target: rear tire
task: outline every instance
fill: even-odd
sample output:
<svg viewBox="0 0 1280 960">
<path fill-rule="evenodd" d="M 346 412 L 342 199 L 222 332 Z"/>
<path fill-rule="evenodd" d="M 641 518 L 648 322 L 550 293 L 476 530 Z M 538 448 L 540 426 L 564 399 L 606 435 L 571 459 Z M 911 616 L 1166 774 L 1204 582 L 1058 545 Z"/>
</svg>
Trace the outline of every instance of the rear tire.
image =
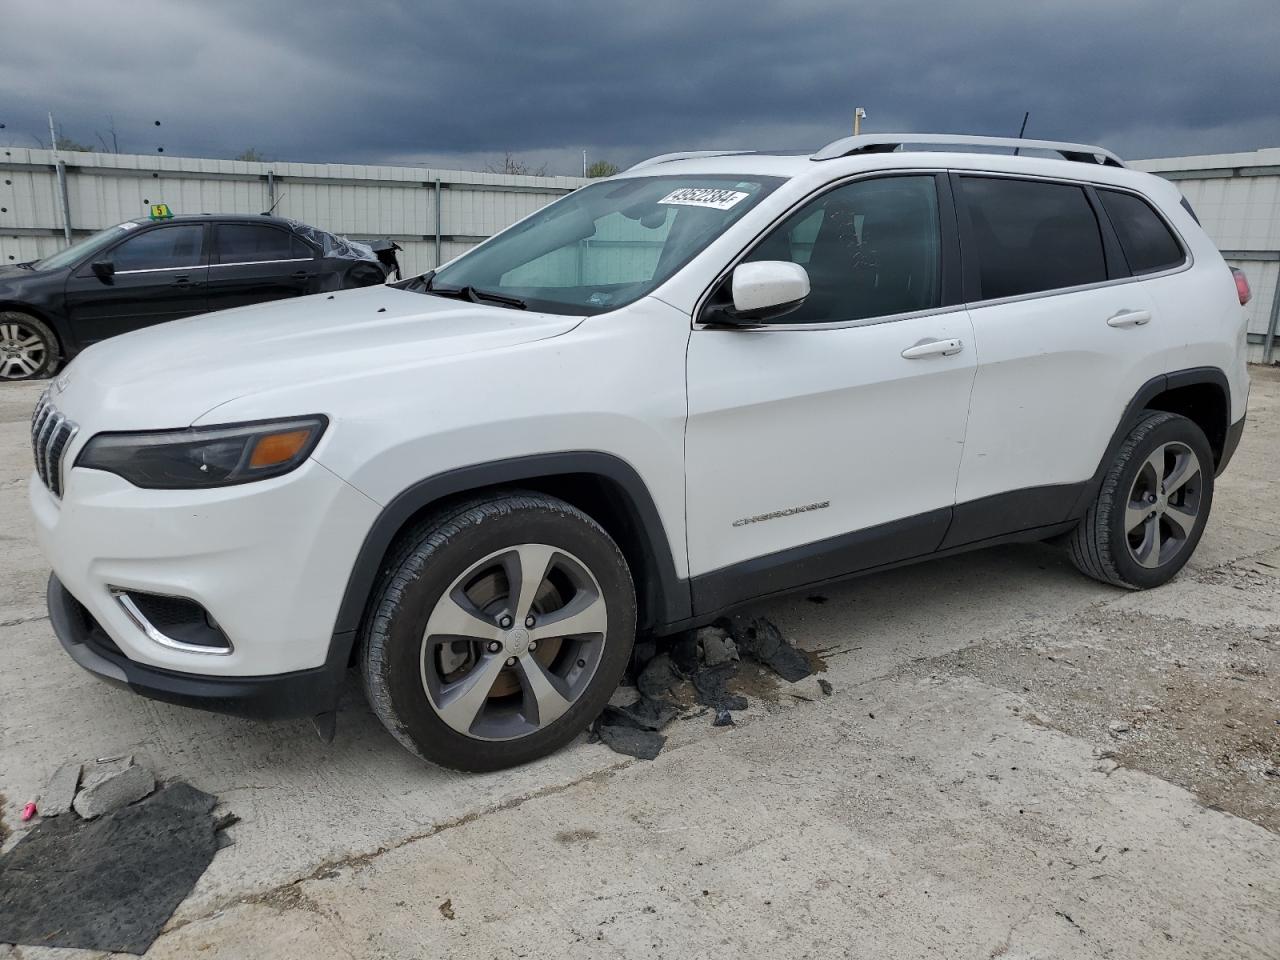
<svg viewBox="0 0 1280 960">
<path fill-rule="evenodd" d="M 628 665 L 635 632 L 636 604 L 630 572 L 618 546 L 596 522 L 570 504 L 537 492 L 510 492 L 459 504 L 427 518 L 404 537 L 387 564 L 362 636 L 362 667 L 368 699 L 380 720 L 402 745 L 429 762 L 466 771 L 490 771 L 525 763 L 549 754 L 574 738 L 603 710 Z"/>
<path fill-rule="evenodd" d="M 17 311 L 0 311 L 0 381 L 17 381 L 39 379 L 48 376 L 53 370 L 59 358 L 58 340 L 52 330 L 42 321 L 31 315 Z"/>
<path fill-rule="evenodd" d="M 1214 457 L 1203 431 L 1187 417 L 1164 412 L 1148 412 L 1133 426 L 1108 469 L 1095 500 L 1076 529 L 1066 536 L 1070 555 L 1078 570 L 1101 582 L 1132 589 L 1145 589 L 1165 584 L 1179 572 L 1195 550 L 1210 514 L 1214 487 Z"/>
</svg>

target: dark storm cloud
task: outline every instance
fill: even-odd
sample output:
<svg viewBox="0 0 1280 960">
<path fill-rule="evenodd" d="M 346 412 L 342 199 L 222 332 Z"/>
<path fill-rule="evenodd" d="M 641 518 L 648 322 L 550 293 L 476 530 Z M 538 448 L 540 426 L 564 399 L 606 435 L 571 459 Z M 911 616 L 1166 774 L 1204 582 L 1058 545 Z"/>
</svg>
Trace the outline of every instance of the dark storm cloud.
<svg viewBox="0 0 1280 960">
<path fill-rule="evenodd" d="M 1099 141 L 1129 156 L 1243 150 L 1280 144 L 1280 23 L 1275 0 L 1229 0 L 1210 5 L 1169 0 L 993 0 L 964 4 L 887 0 L 857 4 L 809 0 L 771 5 L 715 0 L 611 6 L 494 2 L 352 3 L 314 0 L 298 4 L 134 2 L 127 6 L 74 2 L 47 7 L 4 5 L 0 43 L 0 140 L 33 145 L 32 137 L 47 138 L 46 110 L 52 110 L 69 136 L 91 143 L 113 115 L 125 151 L 228 157 L 251 145 L 280 160 L 433 161 L 468 167 L 509 151 L 559 172 L 575 172 L 582 150 L 623 163 L 666 150 L 715 146 L 812 147 L 847 132 L 855 104 L 867 106 L 870 130 L 937 130 L 1012 135 L 1030 109 L 1029 136 Z"/>
</svg>

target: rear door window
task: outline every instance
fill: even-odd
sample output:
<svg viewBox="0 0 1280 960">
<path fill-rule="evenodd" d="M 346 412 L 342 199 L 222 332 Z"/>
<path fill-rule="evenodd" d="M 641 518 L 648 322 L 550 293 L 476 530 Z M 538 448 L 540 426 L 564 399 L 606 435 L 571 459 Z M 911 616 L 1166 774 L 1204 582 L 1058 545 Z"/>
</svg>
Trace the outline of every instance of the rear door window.
<svg viewBox="0 0 1280 960">
<path fill-rule="evenodd" d="M 1103 243 L 1098 221 L 1084 189 L 1073 185 L 1031 180 L 960 176 L 959 197 L 966 208 L 971 228 L 966 257 L 976 257 L 980 279 L 981 299 L 988 300 L 1090 284 L 1108 279 Z"/>
<path fill-rule="evenodd" d="M 174 224 L 152 228 L 130 237 L 115 247 L 110 253 L 109 258 L 117 272 L 182 268 L 202 265 L 201 251 L 204 228 L 203 224 Z"/>
<path fill-rule="evenodd" d="M 1185 255 L 1179 243 L 1163 220 L 1146 201 L 1134 195 L 1100 188 L 1098 195 L 1117 235 L 1131 272 L 1137 276 L 1176 267 L 1185 261 Z"/>
<path fill-rule="evenodd" d="M 252 224 L 220 224 L 215 227 L 215 246 L 213 263 L 222 264 L 253 263 L 299 259 L 310 259 L 313 255 L 311 248 L 293 234 L 271 226 Z"/>
</svg>

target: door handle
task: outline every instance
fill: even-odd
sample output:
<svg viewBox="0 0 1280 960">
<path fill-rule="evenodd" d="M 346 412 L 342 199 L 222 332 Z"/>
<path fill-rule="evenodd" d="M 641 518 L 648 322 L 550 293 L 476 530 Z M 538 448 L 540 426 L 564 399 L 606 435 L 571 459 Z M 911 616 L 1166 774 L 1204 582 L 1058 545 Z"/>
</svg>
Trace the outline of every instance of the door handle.
<svg viewBox="0 0 1280 960">
<path fill-rule="evenodd" d="M 174 279 L 172 285 L 180 287 L 190 287 L 199 285 L 199 281 L 194 281 L 188 276 L 179 276 Z"/>
<path fill-rule="evenodd" d="M 1112 327 L 1120 328 L 1125 327 L 1141 326 L 1151 321 L 1152 315 L 1149 310 L 1122 310 L 1107 319 L 1107 324 Z"/>
<path fill-rule="evenodd" d="M 304 280 L 309 277 L 309 273 L 305 271 L 300 270 L 291 274 L 291 278 L 295 280 Z"/>
<path fill-rule="evenodd" d="M 917 359 L 932 356 L 950 356 L 960 353 L 963 349 L 963 341 L 957 338 L 948 339 L 931 340 L 918 343 L 903 350 L 901 356 L 906 359 Z"/>
</svg>

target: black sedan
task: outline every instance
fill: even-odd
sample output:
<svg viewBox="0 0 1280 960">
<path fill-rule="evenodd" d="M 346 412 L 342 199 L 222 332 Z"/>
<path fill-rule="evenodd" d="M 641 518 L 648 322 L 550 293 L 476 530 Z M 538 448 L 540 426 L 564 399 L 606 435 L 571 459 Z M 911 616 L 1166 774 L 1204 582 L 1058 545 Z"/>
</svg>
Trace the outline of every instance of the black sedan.
<svg viewBox="0 0 1280 960">
<path fill-rule="evenodd" d="M 370 248 L 291 220 L 265 216 L 190 215 L 155 221 L 139 219 L 102 230 L 43 260 L 0 268 L 0 380 L 24 380 L 45 376 L 92 343 L 128 331 L 182 317 L 276 299 L 385 282 L 387 270 Z"/>
</svg>

